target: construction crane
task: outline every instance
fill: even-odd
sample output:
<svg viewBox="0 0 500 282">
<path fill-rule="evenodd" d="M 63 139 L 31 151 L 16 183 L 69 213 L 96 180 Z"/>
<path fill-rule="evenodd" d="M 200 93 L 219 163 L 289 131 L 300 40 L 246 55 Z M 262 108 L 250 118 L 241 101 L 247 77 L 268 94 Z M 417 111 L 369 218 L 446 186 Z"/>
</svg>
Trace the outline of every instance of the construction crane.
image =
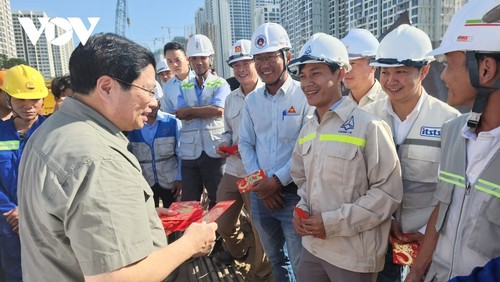
<svg viewBox="0 0 500 282">
<path fill-rule="evenodd" d="M 115 33 L 119 35 L 125 36 L 126 27 L 130 27 L 130 18 L 128 17 L 127 0 L 117 0 L 116 10 L 115 21 Z"/>
</svg>

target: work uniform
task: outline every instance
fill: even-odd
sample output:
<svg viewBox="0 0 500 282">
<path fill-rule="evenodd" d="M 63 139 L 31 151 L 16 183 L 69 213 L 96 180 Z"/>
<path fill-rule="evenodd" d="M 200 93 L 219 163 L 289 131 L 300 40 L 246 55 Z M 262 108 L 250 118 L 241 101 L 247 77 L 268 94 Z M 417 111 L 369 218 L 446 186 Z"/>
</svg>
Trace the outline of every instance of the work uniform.
<svg viewBox="0 0 500 282">
<path fill-rule="evenodd" d="M 398 133 L 393 119 L 398 118 L 394 113 L 388 97 L 362 108 L 381 118 L 389 124 L 395 138 L 396 147 L 401 164 L 404 192 L 402 203 L 396 214 L 396 219 L 401 228 L 402 232 L 417 232 L 425 226 L 430 215 L 436 204 L 433 195 L 436 189 L 438 169 L 441 152 L 441 127 L 443 123 L 460 115 L 457 110 L 431 96 L 422 88 L 422 94 L 413 112 L 407 117 L 409 124 L 409 130 L 406 136 L 400 136 L 398 141 Z"/>
<path fill-rule="evenodd" d="M 181 85 L 182 83 L 190 80 L 195 77 L 194 71 L 189 71 L 187 76 L 184 80 L 180 80 L 177 76 L 175 76 L 168 80 L 163 87 L 163 95 L 160 100 L 160 106 L 162 111 L 172 114 L 174 114 L 177 109 L 178 103 L 178 98 L 180 94 L 181 90 Z"/>
<path fill-rule="evenodd" d="M 17 195 L 18 187 L 18 173 L 20 160 L 26 144 L 28 140 L 39 126 L 47 119 L 43 115 L 38 115 L 37 119 L 24 137 L 20 136 L 14 123 L 15 118 L 11 118 L 5 121 L 0 121 L 0 215 L 0 259 L 7 281 L 22 281 L 21 262 L 21 250 L 19 236 L 12 228 L 12 225 L 7 222 L 6 218 L 3 214 L 12 210 L 18 206 L 18 199 Z"/>
<path fill-rule="evenodd" d="M 320 239 L 310 236 L 302 236 L 302 245 L 307 252 L 332 265 L 352 272 L 375 273 L 383 269 L 392 214 L 399 206 L 402 196 L 401 168 L 392 141 L 390 129 L 386 123 L 358 108 L 355 102 L 347 98 L 343 98 L 331 107 L 319 124 L 318 117 L 311 118 L 303 127 L 293 153 L 291 175 L 299 188 L 298 193 L 301 198 L 297 206 L 312 214 L 321 213 L 326 233 L 326 239 Z M 308 276 L 307 270 L 300 267 L 299 280 Z"/>
<path fill-rule="evenodd" d="M 376 79 L 374 83 L 372 86 L 369 90 L 360 100 L 358 104 L 358 107 L 362 108 L 374 102 L 382 99 L 386 97 L 386 93 L 382 90 L 380 83 Z M 348 97 L 352 99 L 355 101 L 351 91 L 349 91 Z"/>
<path fill-rule="evenodd" d="M 188 120 L 182 120 L 182 127 L 179 142 L 180 140 L 179 156 L 182 161 L 182 176 L 184 189 L 182 196 L 182 201 L 199 200 L 204 187 L 206 187 L 211 206 L 216 203 L 216 191 L 222 177 L 224 168 L 225 160 L 220 157 L 216 152 L 216 147 L 220 142 L 221 135 L 224 131 L 224 122 L 223 117 L 216 117 L 212 118 L 196 118 Z M 198 107 L 210 105 L 216 107 L 224 108 L 225 99 L 230 92 L 229 84 L 223 79 L 210 73 L 200 88 L 195 77 L 181 84 L 181 92 L 178 98 L 178 108 L 189 107 Z"/>
<path fill-rule="evenodd" d="M 60 109 L 51 116 L 34 134 L 26 146 L 30 153 L 23 155 L 19 172 L 19 186 L 31 188 L 18 190 L 22 254 L 23 277 L 25 281 L 83 281 L 84 275 L 89 276 L 110 272 L 134 263 L 143 259 L 166 244 L 165 232 L 153 204 L 153 192 L 141 173 L 141 167 L 135 156 L 127 150 L 128 140 L 114 124 L 93 109 L 73 98 L 67 98 Z"/>
<path fill-rule="evenodd" d="M 181 126 L 181 122 L 172 115 L 163 112 L 158 110 L 156 119 L 153 125 L 145 124 L 142 129 L 131 131 L 127 136 L 130 142 L 129 149 L 137 158 L 141 166 L 143 175 L 155 194 L 155 206 L 158 206 L 159 195 L 163 195 L 162 199 L 164 207 L 167 207 L 175 200 L 171 194 L 168 198 L 168 193 L 172 194 L 171 190 L 175 181 L 181 181 L 180 161 L 177 157 L 176 151 L 178 150 L 179 130 Z"/>
<path fill-rule="evenodd" d="M 443 142 L 439 175 L 439 182 L 435 197 L 439 202 L 439 212 L 435 227 L 439 234 L 439 238 L 433 256 L 431 265 L 425 281 L 446 281 L 451 278 L 460 275 L 469 275 L 475 266 L 483 266 L 492 259 L 500 256 L 500 245 L 497 241 L 500 237 L 500 176 L 499 172 L 500 162 L 500 126 L 489 132 L 481 132 L 478 137 L 471 133 L 469 128 L 465 127 L 468 117 L 468 113 L 445 124 L 443 128 Z"/>
</svg>

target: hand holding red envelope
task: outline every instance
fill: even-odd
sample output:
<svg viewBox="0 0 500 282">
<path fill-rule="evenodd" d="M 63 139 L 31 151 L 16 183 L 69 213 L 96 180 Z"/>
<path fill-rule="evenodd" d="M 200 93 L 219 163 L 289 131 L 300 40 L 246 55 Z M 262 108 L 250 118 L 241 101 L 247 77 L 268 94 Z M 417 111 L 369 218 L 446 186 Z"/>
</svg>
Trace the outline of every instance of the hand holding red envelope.
<svg viewBox="0 0 500 282">
<path fill-rule="evenodd" d="M 211 210 L 207 212 L 203 210 L 203 209 L 199 202 L 195 201 L 173 202 L 169 208 L 169 209 L 179 212 L 173 216 L 168 216 L 164 215 L 160 216 L 164 228 L 167 236 L 176 231 L 183 231 L 191 225 L 191 223 L 204 221 L 208 223 L 215 221 L 225 210 L 235 202 L 234 200 L 230 201 L 221 201 L 214 206 Z"/>
<path fill-rule="evenodd" d="M 305 211 L 300 208 L 296 207 L 294 207 L 294 210 L 298 217 L 302 219 L 306 219 L 309 218 L 309 214 L 305 212 Z"/>
<path fill-rule="evenodd" d="M 408 243 L 403 242 L 393 237 L 392 239 L 393 255 L 393 263 L 400 265 L 407 265 L 412 266 L 414 261 L 415 260 L 420 249 L 420 244 L 416 241 Z"/>
<path fill-rule="evenodd" d="M 252 190 L 254 184 L 258 181 L 266 178 L 265 172 L 261 169 L 249 175 L 244 178 L 238 180 L 237 183 L 238 188 L 240 193 L 244 193 L 248 191 Z"/>
</svg>

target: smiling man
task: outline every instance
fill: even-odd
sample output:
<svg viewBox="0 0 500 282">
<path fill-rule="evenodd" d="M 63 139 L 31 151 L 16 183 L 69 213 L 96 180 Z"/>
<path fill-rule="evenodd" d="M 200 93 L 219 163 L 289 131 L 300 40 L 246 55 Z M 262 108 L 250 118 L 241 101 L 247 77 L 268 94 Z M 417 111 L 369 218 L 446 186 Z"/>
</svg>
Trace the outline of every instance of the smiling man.
<svg viewBox="0 0 500 282">
<path fill-rule="evenodd" d="M 458 116 L 458 111 L 428 94 L 422 86 L 422 82 L 428 73 L 430 68 L 429 63 L 435 59 L 427 55 L 432 49 L 431 42 L 427 34 L 417 28 L 407 25 L 402 25 L 386 35 L 380 44 L 375 61 L 371 65 L 381 68 L 380 82 L 387 97 L 363 108 L 386 121 L 391 126 L 402 169 L 404 192 L 402 204 L 396 213 L 391 230 L 391 236 L 406 242 L 416 241 L 421 243 L 425 232 L 427 220 L 437 202 L 433 197 L 436 188 L 441 148 L 441 127 L 444 122 Z M 389 247 L 385 270 L 379 274 L 378 281 L 400 281 L 400 267 L 392 264 L 392 251 Z"/>
<path fill-rule="evenodd" d="M 80 44 L 72 53 L 69 65 L 74 96 L 67 98 L 59 110 L 52 115 L 32 136 L 25 148 L 29 154 L 23 154 L 19 174 L 19 206 L 23 279 L 29 281 L 162 281 L 182 262 L 194 255 L 206 254 L 211 250 L 215 237 L 216 224 L 193 224 L 188 228 L 183 237 L 171 244 L 166 246 L 166 236 L 153 202 L 153 192 L 141 173 L 139 161 L 127 149 L 128 140 L 121 132 L 142 128 L 147 119 L 153 99 L 155 84 L 154 55 L 143 47 L 123 37 L 111 33 L 93 35 L 84 45 Z"/>
</svg>

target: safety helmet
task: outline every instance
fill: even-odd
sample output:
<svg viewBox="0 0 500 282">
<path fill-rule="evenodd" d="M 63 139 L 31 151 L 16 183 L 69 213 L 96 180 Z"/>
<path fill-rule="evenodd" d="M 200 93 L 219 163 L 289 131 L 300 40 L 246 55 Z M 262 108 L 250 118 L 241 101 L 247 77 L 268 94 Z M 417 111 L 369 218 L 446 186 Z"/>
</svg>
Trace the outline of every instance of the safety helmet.
<svg viewBox="0 0 500 282">
<path fill-rule="evenodd" d="M 1 70 L 0 71 L 0 88 L 2 87 L 4 79 L 5 73 L 6 75 L 7 70 L 3 69 Z"/>
<path fill-rule="evenodd" d="M 489 95 L 500 88 L 500 79 L 498 79 L 493 86 L 488 88 L 480 86 L 479 82 L 478 63 L 475 53 L 500 53 L 500 36 L 498 36 L 500 29 L 500 1 L 496 0 L 482 0 L 480 1 L 470 1 L 463 6 L 453 17 L 447 30 L 444 35 L 440 46 L 428 54 L 435 55 L 439 55 L 456 51 L 465 51 L 466 60 L 471 84 L 477 93 L 473 106 L 468 118 L 467 125 L 472 128 L 478 127 L 482 112 L 486 106 Z"/>
<path fill-rule="evenodd" d="M 17 65 L 7 70 L 4 78 L 4 82 L 1 88 L 3 90 L 12 97 L 18 99 L 38 99 L 45 98 L 48 94 L 48 90 L 45 84 L 44 79 L 40 72 L 33 68 L 25 65 Z"/>
<path fill-rule="evenodd" d="M 301 49 L 297 58 L 290 61 L 288 68 L 291 73 L 297 75 L 299 71 L 299 66 L 304 64 L 313 63 L 324 63 L 330 65 L 336 65 L 342 68 L 343 66 L 348 72 L 351 68 L 349 63 L 349 59 L 346 47 L 340 40 L 330 35 L 323 33 L 316 33 L 307 41 Z"/>
<path fill-rule="evenodd" d="M 345 45 L 349 55 L 349 60 L 354 60 L 362 58 L 374 58 L 376 55 L 379 46 L 379 42 L 371 32 L 365 29 L 351 29 L 348 33 L 341 41 Z"/>
<path fill-rule="evenodd" d="M 289 37 L 285 29 L 280 25 L 276 23 L 269 23 L 269 22 L 261 25 L 255 30 L 252 36 L 251 43 L 251 47 L 250 54 L 253 56 L 258 54 L 270 52 L 274 52 L 280 50 L 287 50 L 291 49 L 291 45 Z"/>
<path fill-rule="evenodd" d="M 214 49 L 212 44 L 210 40 L 207 36 L 200 34 L 195 34 L 188 40 L 187 45 L 186 52 L 188 57 L 195 56 L 199 56 L 208 57 L 214 54 Z"/>
<path fill-rule="evenodd" d="M 412 66 L 419 67 L 427 65 L 434 60 L 434 57 L 428 54 L 432 49 L 432 45 L 429 36 L 421 30 L 415 27 L 405 24 L 399 26 L 387 34 L 382 40 L 377 51 L 376 58 L 370 65 L 378 67 L 389 67 Z"/>
<path fill-rule="evenodd" d="M 230 67 L 234 63 L 238 61 L 252 59 L 253 57 L 254 56 L 250 55 L 250 50 L 251 42 L 252 41 L 243 39 L 235 42 L 232 46 L 230 51 L 230 55 L 227 61 L 227 62 Z"/>
<path fill-rule="evenodd" d="M 156 67 L 156 73 L 158 74 L 162 72 L 168 71 L 170 70 L 168 64 L 167 64 L 165 59 L 161 59 L 158 63 Z"/>
</svg>

